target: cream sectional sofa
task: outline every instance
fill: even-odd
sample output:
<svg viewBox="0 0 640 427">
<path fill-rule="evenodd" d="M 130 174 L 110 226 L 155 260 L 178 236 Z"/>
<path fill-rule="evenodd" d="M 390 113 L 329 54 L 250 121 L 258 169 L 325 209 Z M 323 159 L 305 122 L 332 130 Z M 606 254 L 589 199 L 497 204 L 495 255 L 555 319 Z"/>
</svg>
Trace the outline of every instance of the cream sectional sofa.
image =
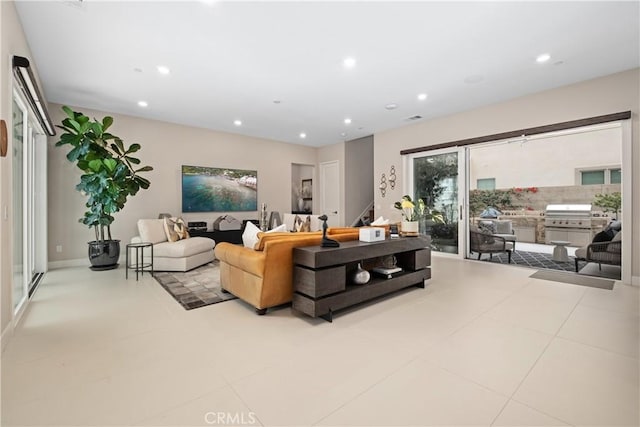
<svg viewBox="0 0 640 427">
<path fill-rule="evenodd" d="M 168 241 L 164 228 L 164 223 L 163 219 L 139 219 L 138 224 L 139 236 L 133 237 L 131 243 L 148 242 L 153 244 L 154 257 L 154 270 L 161 271 L 187 271 L 212 261 L 215 259 L 214 253 L 215 241 L 205 237 L 192 237 L 174 242 Z"/>
</svg>

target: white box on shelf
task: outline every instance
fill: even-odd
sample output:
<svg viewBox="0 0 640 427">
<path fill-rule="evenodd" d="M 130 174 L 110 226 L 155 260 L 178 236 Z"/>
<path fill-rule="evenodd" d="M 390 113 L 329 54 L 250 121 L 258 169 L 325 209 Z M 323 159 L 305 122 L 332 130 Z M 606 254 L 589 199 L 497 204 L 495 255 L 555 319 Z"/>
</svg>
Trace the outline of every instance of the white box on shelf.
<svg viewBox="0 0 640 427">
<path fill-rule="evenodd" d="M 359 240 L 365 242 L 372 242 L 385 240 L 385 229 L 377 227 L 361 227 L 359 230 Z"/>
</svg>

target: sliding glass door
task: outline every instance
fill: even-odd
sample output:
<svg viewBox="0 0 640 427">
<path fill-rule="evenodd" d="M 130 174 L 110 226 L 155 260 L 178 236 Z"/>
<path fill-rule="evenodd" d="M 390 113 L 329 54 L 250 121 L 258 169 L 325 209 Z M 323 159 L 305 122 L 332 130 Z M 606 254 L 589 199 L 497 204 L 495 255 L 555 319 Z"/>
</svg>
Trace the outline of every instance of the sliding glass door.
<svg viewBox="0 0 640 427">
<path fill-rule="evenodd" d="M 19 99 L 14 95 L 12 112 L 13 116 L 12 139 L 12 166 L 13 198 L 12 202 L 13 206 L 13 279 L 13 306 L 14 312 L 17 312 L 23 304 L 27 297 L 27 287 L 25 275 L 25 265 L 24 224 L 24 174 L 25 170 L 24 165 L 25 160 L 24 151 L 25 144 L 24 143 L 27 116 L 26 109 Z"/>
<path fill-rule="evenodd" d="M 18 92 L 14 91 L 12 107 L 12 161 L 13 227 L 12 298 L 14 313 L 20 313 L 38 280 L 46 268 L 46 237 L 43 235 L 47 226 L 42 224 L 46 219 L 46 196 L 44 175 L 47 167 L 36 167 L 36 163 L 42 164 L 41 157 L 46 156 L 46 141 L 32 113 L 23 101 Z"/>
<path fill-rule="evenodd" d="M 465 230 L 463 218 L 465 194 L 465 158 L 463 149 L 448 149 L 415 154 L 408 157 L 407 162 L 409 193 L 413 195 L 414 200 L 422 199 L 428 209 L 424 221 L 424 231 L 432 237 L 432 250 L 455 255 L 461 257 L 464 253 Z"/>
</svg>

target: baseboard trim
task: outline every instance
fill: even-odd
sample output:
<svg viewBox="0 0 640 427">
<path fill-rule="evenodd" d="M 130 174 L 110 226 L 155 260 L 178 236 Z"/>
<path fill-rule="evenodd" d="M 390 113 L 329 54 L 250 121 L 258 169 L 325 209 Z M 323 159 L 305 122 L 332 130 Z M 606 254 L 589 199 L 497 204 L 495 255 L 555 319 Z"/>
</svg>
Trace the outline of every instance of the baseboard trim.
<svg viewBox="0 0 640 427">
<path fill-rule="evenodd" d="M 634 286 L 640 286 L 640 276 L 632 276 L 631 280 L 631 284 Z"/>
<path fill-rule="evenodd" d="M 3 353 L 10 339 L 13 334 L 13 322 L 10 322 L 0 335 L 0 353 Z"/>
<path fill-rule="evenodd" d="M 48 263 L 48 269 L 50 270 L 63 268 L 74 267 L 85 267 L 83 266 L 89 267 L 91 264 L 87 259 L 84 258 L 80 259 L 75 259 L 59 261 L 53 261 Z"/>
</svg>

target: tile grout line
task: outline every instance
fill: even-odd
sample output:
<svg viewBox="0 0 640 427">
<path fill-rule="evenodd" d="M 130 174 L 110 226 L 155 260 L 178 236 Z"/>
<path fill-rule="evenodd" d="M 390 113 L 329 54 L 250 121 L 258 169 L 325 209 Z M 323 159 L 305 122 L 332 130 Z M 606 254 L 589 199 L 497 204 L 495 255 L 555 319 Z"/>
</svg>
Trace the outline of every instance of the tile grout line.
<svg viewBox="0 0 640 427">
<path fill-rule="evenodd" d="M 515 394 L 516 394 L 546 352 L 554 339 L 562 339 L 557 335 L 574 312 L 586 294 L 586 290 L 585 290 L 579 300 L 575 303 L 573 308 L 559 327 L 554 335 L 547 334 L 552 337 L 531 366 L 530 368 L 519 383 L 501 410 L 491 423 L 491 426 L 494 426 L 496 421 L 504 411 L 506 407 L 511 400 L 521 403 L 514 399 Z M 572 425 L 572 424 L 542 411 L 536 408 L 532 408 L 539 412 L 543 413 L 552 417 L 566 424 Z"/>
<path fill-rule="evenodd" d="M 353 397 L 353 398 L 341 405 L 320 419 L 313 423 L 314 426 L 321 422 L 325 419 L 373 388 L 399 371 L 410 364 L 421 358 L 422 353 L 418 355 L 384 377 Z M 444 338 L 440 340 L 435 344 L 441 344 L 462 329 L 468 326 L 473 322 L 481 318 L 484 314 L 498 305 L 520 290 L 520 288 L 507 295 L 489 308 L 483 311 L 462 325 Z M 502 394 L 483 385 L 452 372 L 438 365 L 436 365 L 438 369 L 441 369 L 459 378 L 473 383 L 489 391 L 499 394 Z M 426 363 L 432 364 L 427 361 Z"/>
<path fill-rule="evenodd" d="M 420 358 L 420 356 L 416 356 L 405 363 L 397 367 L 397 369 L 393 370 L 386 375 L 363 390 L 355 395 L 347 401 L 332 410 L 327 414 L 311 424 L 311 425 L 316 426 L 321 422 L 355 400 L 386 380 L 390 377 L 406 367 Z"/>
<path fill-rule="evenodd" d="M 249 404 L 245 401 L 235 388 L 233 384 L 230 384 L 229 386 L 238 399 L 249 409 L 249 411 L 255 415 L 257 420 L 258 420 L 260 426 L 265 426 L 264 422 L 261 421 L 259 416 L 257 412 L 253 411 L 253 410 Z"/>
</svg>

